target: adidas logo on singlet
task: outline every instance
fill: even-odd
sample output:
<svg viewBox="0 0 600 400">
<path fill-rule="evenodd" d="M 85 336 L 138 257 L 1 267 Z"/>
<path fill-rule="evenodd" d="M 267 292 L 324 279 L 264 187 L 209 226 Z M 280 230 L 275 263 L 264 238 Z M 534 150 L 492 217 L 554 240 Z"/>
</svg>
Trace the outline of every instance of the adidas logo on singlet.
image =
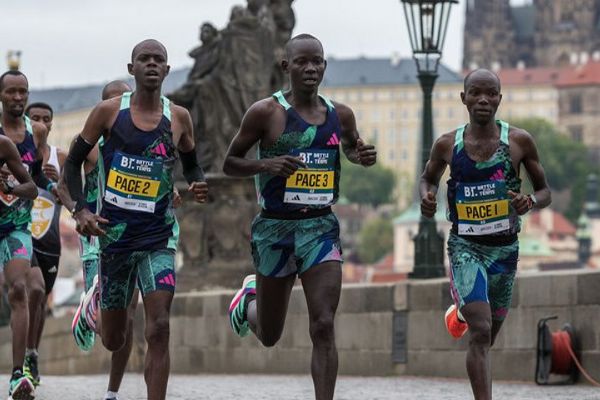
<svg viewBox="0 0 600 400">
<path fill-rule="evenodd" d="M 327 143 L 327 145 L 331 145 L 331 146 L 335 145 L 339 145 L 340 141 L 336 133 L 334 132 Z"/>
</svg>

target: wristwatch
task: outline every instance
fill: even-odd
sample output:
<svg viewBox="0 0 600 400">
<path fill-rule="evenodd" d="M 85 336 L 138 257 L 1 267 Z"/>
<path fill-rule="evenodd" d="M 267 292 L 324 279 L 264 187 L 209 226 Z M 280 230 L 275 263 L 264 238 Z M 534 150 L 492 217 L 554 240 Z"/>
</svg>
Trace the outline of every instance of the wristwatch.
<svg viewBox="0 0 600 400">
<path fill-rule="evenodd" d="M 16 185 L 15 184 L 13 181 L 8 180 L 7 182 L 6 180 L 2 186 L 2 192 L 6 194 L 11 194 L 13 191 Z"/>
<path fill-rule="evenodd" d="M 534 194 L 529 194 L 527 197 L 527 201 L 528 209 L 530 210 L 535 207 L 536 203 L 537 205 L 537 200 Z"/>
</svg>

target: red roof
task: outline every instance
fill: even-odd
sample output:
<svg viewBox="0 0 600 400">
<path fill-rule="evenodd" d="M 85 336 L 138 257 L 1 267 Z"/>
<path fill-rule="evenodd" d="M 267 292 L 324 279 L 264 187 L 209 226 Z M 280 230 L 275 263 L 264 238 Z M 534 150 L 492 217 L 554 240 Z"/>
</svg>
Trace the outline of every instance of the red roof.
<svg viewBox="0 0 600 400">
<path fill-rule="evenodd" d="M 550 233 L 554 234 L 569 235 L 575 235 L 576 231 L 576 227 L 561 214 L 553 210 L 547 210 L 552 213 L 551 226 L 541 228 L 551 229 Z M 530 216 L 530 223 L 534 226 L 541 227 L 542 223 L 540 211 L 533 211 Z"/>
<path fill-rule="evenodd" d="M 500 79 L 502 86 L 534 85 L 536 84 L 545 85 L 553 85 L 566 73 L 569 68 L 551 68 L 545 67 L 543 68 L 531 68 L 521 69 L 517 68 L 513 69 L 502 69 L 497 72 L 497 74 Z"/>
<path fill-rule="evenodd" d="M 600 61 L 591 61 L 583 65 L 569 68 L 560 78 L 556 84 L 557 87 L 562 87 L 596 85 L 600 85 Z"/>
</svg>

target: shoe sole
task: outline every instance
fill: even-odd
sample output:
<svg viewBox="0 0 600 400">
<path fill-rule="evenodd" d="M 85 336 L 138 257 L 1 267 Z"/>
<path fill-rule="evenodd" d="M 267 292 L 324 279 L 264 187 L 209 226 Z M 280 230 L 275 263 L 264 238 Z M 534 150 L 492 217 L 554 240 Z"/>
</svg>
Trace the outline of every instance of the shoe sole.
<svg viewBox="0 0 600 400">
<path fill-rule="evenodd" d="M 15 388 L 15 390 L 9 398 L 13 400 L 34 400 L 35 398 L 34 392 L 34 388 L 32 383 L 24 379 L 20 385 Z"/>
<path fill-rule="evenodd" d="M 457 337 L 450 333 L 450 331 L 447 320 L 448 320 L 448 316 L 457 308 L 456 305 L 452 304 L 447 310 L 445 314 L 444 321 L 445 326 L 447 331 L 450 336 L 456 339 L 459 339 L 464 336 L 465 333 L 467 332 L 468 328 L 459 336 Z M 458 309 L 457 311 L 457 315 L 459 313 Z"/>
</svg>

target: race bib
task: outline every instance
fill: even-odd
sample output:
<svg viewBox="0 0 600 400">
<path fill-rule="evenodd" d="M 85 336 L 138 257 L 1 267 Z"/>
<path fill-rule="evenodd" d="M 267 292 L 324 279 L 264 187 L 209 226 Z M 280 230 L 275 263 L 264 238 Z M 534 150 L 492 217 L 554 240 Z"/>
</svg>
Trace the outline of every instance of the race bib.
<svg viewBox="0 0 600 400">
<path fill-rule="evenodd" d="M 51 225 L 54 215 L 56 204 L 45 197 L 39 196 L 34 201 L 32 211 L 32 219 L 31 230 L 33 238 L 38 240 L 45 236 Z"/>
<path fill-rule="evenodd" d="M 106 202 L 110 203 L 124 209 L 153 213 L 155 209 L 157 198 L 159 191 L 163 166 L 162 160 L 129 155 L 120 152 L 116 152 L 113 158 L 108 176 L 104 198 Z"/>
<path fill-rule="evenodd" d="M 286 184 L 284 196 L 284 202 L 309 205 L 327 205 L 331 203 L 334 197 L 335 175 L 335 164 L 336 150 L 295 150 L 291 151 L 292 156 L 298 157 L 306 164 L 307 168 L 300 168 L 286 180 Z"/>
<path fill-rule="evenodd" d="M 458 233 L 461 235 L 484 235 L 506 231 L 510 229 L 509 214 L 509 203 L 505 181 L 486 181 L 488 182 L 470 183 L 458 183 L 456 198 L 456 205 L 458 217 Z"/>
</svg>

